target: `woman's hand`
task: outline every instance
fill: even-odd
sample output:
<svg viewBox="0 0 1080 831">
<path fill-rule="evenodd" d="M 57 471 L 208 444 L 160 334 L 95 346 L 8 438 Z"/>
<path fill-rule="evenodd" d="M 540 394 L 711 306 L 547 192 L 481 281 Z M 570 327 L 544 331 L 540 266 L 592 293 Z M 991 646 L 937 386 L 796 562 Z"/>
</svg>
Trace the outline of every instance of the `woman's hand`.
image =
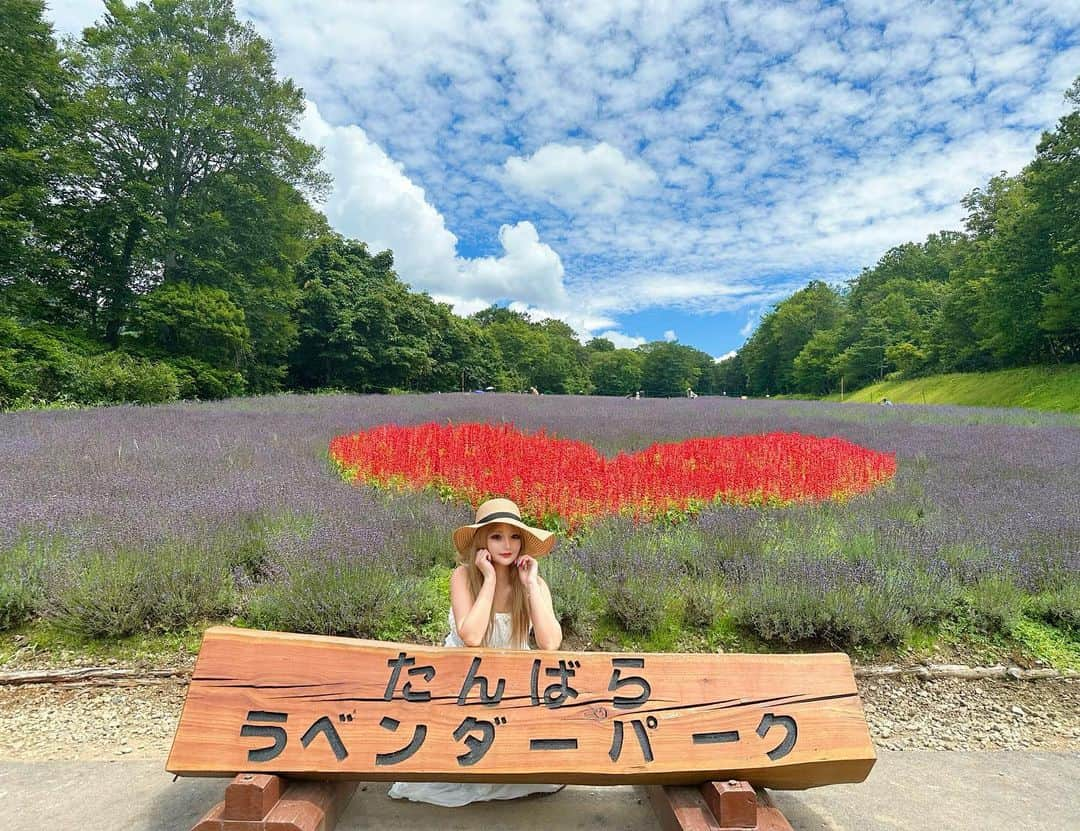
<svg viewBox="0 0 1080 831">
<path fill-rule="evenodd" d="M 527 593 L 531 594 L 536 588 L 538 584 L 538 564 L 536 560 L 530 556 L 526 555 L 520 555 L 516 563 L 520 580 Z"/>
<path fill-rule="evenodd" d="M 475 559 L 475 564 L 480 571 L 485 581 L 494 580 L 496 576 L 495 569 L 491 559 L 491 556 L 488 550 L 482 548 L 477 551 Z"/>
</svg>

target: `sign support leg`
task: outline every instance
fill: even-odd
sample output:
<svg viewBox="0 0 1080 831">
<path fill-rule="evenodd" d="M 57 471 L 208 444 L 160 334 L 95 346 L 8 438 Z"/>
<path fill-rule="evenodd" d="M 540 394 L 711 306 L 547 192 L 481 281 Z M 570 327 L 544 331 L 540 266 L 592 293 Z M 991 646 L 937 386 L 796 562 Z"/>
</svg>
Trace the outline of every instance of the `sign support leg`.
<svg viewBox="0 0 1080 831">
<path fill-rule="evenodd" d="M 764 789 L 756 789 L 747 782 L 736 780 L 706 782 L 700 786 L 648 786 L 646 790 L 661 826 L 666 831 L 793 831 L 791 826 Z"/>
<path fill-rule="evenodd" d="M 357 789 L 358 782 L 318 780 L 308 781 L 272 775 L 250 774 L 238 774 L 226 788 L 225 800 L 217 805 L 194 826 L 192 831 L 331 831 Z"/>
</svg>

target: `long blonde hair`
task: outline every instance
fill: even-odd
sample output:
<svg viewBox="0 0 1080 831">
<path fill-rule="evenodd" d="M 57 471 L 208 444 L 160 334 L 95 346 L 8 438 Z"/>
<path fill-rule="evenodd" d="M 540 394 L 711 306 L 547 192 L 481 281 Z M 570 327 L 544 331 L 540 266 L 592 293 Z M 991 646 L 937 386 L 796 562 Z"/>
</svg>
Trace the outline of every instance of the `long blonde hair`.
<svg viewBox="0 0 1080 831">
<path fill-rule="evenodd" d="M 511 573 L 511 625 L 510 648 L 519 649 L 527 648 L 530 619 L 527 597 L 520 579 Z M 480 528 L 475 532 L 467 554 L 458 552 L 458 562 L 466 567 L 466 573 L 470 592 L 474 603 L 483 585 L 483 576 L 475 562 L 477 551 L 486 546 L 488 529 L 492 526 L 488 525 Z M 483 646 L 490 646 L 495 618 L 495 609 L 493 601 L 487 629 L 483 642 Z"/>
</svg>

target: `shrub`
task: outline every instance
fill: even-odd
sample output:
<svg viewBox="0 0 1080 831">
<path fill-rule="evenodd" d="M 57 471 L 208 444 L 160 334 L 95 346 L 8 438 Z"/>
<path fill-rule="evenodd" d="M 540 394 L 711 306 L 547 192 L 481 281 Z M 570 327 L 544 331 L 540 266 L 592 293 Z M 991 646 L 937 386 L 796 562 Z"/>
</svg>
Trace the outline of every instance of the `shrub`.
<svg viewBox="0 0 1080 831">
<path fill-rule="evenodd" d="M 436 566 L 448 566 L 453 565 L 452 556 L 452 550 L 448 543 L 448 536 L 444 528 L 428 525 L 421 525 L 405 535 L 405 549 L 408 553 L 409 567 L 422 573 Z"/>
<path fill-rule="evenodd" d="M 19 399 L 31 398 L 46 401 L 52 400 L 62 393 L 79 373 L 80 356 L 58 339 L 36 328 L 22 326 L 12 318 L 0 316 L 0 409 L 8 409 Z"/>
<path fill-rule="evenodd" d="M 76 558 L 54 569 L 50 576 L 45 611 L 46 616 L 62 630 L 90 637 L 123 637 L 145 629 L 148 616 L 141 578 L 143 559 L 132 552 L 124 550 L 111 554 L 99 552 Z"/>
<path fill-rule="evenodd" d="M 198 357 L 198 362 L 218 368 L 237 368 L 251 352 L 251 334 L 242 308 L 222 289 L 180 281 L 162 284 L 137 299 L 131 325 L 139 331 L 138 339 L 145 346 L 171 356 Z"/>
<path fill-rule="evenodd" d="M 166 364 L 171 367 L 177 376 L 179 397 L 186 399 L 217 400 L 240 395 L 245 391 L 246 385 L 242 374 L 234 369 L 218 368 L 197 359 L 188 357 L 175 357 L 167 359 Z"/>
<path fill-rule="evenodd" d="M 1024 593 L 1008 575 L 991 575 L 983 578 L 965 591 L 963 601 L 967 615 L 976 628 L 989 633 L 998 632 L 1009 632 L 1022 615 L 1024 603 Z"/>
<path fill-rule="evenodd" d="M 7 409 L 22 401 L 50 402 L 59 399 L 85 404 L 133 402 L 147 404 L 176 400 L 180 388 L 177 372 L 166 363 L 140 358 L 121 352 L 94 353 L 90 347 L 79 339 L 78 333 L 41 327 L 26 327 L 8 317 L 0 317 L 0 408 Z"/>
<path fill-rule="evenodd" d="M 67 392 L 76 400 L 86 403 L 130 402 L 144 404 L 160 403 L 177 399 L 179 395 L 179 382 L 175 371 L 165 363 L 146 360 L 121 352 L 111 352 L 82 359 L 79 374 L 68 386 Z"/>
<path fill-rule="evenodd" d="M 638 635 L 652 635 L 669 621 L 673 609 L 681 603 L 682 588 L 685 582 L 687 559 L 693 555 L 684 550 L 685 541 L 694 537 L 647 525 L 638 525 L 624 517 L 613 517 L 598 522 L 582 537 L 577 555 L 601 600 L 601 608 L 628 633 Z"/>
<path fill-rule="evenodd" d="M 717 506 L 702 512 L 698 520 L 698 525 L 702 534 L 702 545 L 710 560 L 718 566 L 725 561 L 762 554 L 765 548 L 764 515 L 762 510 L 747 507 Z"/>
<path fill-rule="evenodd" d="M 1042 592 L 1030 599 L 1028 609 L 1031 614 L 1057 627 L 1076 634 L 1080 634 L 1080 580 L 1072 580 L 1057 588 Z"/>
<path fill-rule="evenodd" d="M 734 595 L 732 610 L 736 622 L 767 640 L 779 640 L 788 643 L 816 638 L 842 644 L 901 642 L 915 623 L 933 619 L 946 613 L 955 595 L 955 586 L 908 563 L 886 559 L 854 561 L 802 555 L 773 560 L 744 561 L 729 569 L 730 586 Z"/>
<path fill-rule="evenodd" d="M 41 564 L 45 554 L 33 549 L 27 540 L 18 540 L 13 546 L 0 552 L 0 632 L 20 625 L 33 617 L 41 605 L 42 592 L 41 577 Z"/>
<path fill-rule="evenodd" d="M 729 603 L 729 598 L 723 587 L 713 581 L 697 580 L 688 582 L 683 593 L 683 621 L 686 626 L 697 629 L 711 629 L 721 617 Z"/>
<path fill-rule="evenodd" d="M 209 619 L 220 619 L 236 608 L 237 600 L 231 574 L 210 547 L 173 543 L 150 551 L 118 550 L 114 552 L 91 551 L 54 562 L 48 577 L 48 592 L 44 607 L 45 615 L 62 630 L 89 637 L 122 637 L 142 631 L 172 631 Z"/>
<path fill-rule="evenodd" d="M 423 611 L 423 594 L 419 589 L 419 581 L 406 579 L 379 565 L 356 558 L 330 556 L 296 564 L 285 578 L 256 587 L 247 606 L 247 619 L 255 627 L 316 634 L 372 638 L 393 637 L 404 618 L 414 618 L 412 611 Z"/>
<path fill-rule="evenodd" d="M 144 573 L 143 590 L 147 608 L 146 627 L 158 631 L 180 630 L 202 621 L 221 619 L 238 610 L 238 599 L 233 578 L 226 564 L 216 554 L 213 549 L 185 547 L 178 550 L 171 550 L 164 556 L 160 553 L 151 558 Z"/>
<path fill-rule="evenodd" d="M 576 558 L 571 550 L 558 552 L 541 560 L 543 575 L 551 590 L 555 614 L 564 630 L 573 632 L 581 635 L 586 634 L 595 622 L 597 615 L 597 602 L 588 576 L 580 562 Z"/>
<path fill-rule="evenodd" d="M 667 589 L 664 581 L 647 574 L 632 574 L 607 584 L 602 591 L 607 612 L 628 633 L 634 635 L 650 635 L 658 631 L 666 620 L 669 602 L 673 596 Z"/>
</svg>

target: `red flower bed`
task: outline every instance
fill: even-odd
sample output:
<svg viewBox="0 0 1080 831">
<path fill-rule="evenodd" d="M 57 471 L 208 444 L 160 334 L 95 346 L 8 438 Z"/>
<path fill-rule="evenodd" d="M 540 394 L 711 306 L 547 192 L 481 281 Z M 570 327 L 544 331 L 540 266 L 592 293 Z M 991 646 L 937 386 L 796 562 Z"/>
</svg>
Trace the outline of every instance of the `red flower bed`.
<svg viewBox="0 0 1080 831">
<path fill-rule="evenodd" d="M 698 438 L 670 444 L 655 444 L 645 450 L 608 459 L 586 443 L 549 436 L 542 431 L 528 436 L 518 431 L 511 425 L 473 424 L 427 424 L 409 427 L 388 425 L 332 439 L 329 455 L 348 477 L 380 485 L 402 485 L 417 489 L 434 486 L 475 504 L 492 495 L 510 498 L 535 520 L 560 519 L 572 526 L 591 516 L 626 511 L 648 518 L 670 510 L 686 510 L 717 500 L 739 503 L 784 502 L 802 499 L 842 498 L 867 490 L 895 475 L 895 455 L 876 452 L 838 438 L 821 438 L 794 433 Z"/>
</svg>

